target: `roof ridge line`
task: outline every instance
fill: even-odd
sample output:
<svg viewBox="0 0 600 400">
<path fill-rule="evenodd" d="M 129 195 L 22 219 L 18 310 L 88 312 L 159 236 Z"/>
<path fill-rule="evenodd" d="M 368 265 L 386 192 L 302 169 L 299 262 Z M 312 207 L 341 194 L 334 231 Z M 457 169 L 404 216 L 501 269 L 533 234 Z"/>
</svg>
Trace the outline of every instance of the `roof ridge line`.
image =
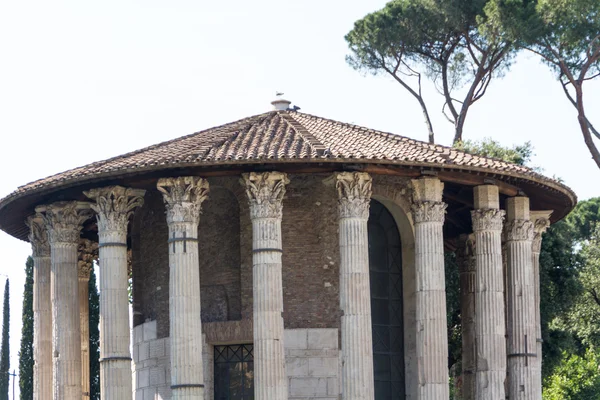
<svg viewBox="0 0 600 400">
<path fill-rule="evenodd" d="M 296 130 L 298 134 L 302 136 L 316 152 L 318 156 L 323 156 L 328 148 L 322 143 L 314 136 L 298 121 L 288 112 L 279 112 L 278 114 L 290 125 Z"/>
</svg>

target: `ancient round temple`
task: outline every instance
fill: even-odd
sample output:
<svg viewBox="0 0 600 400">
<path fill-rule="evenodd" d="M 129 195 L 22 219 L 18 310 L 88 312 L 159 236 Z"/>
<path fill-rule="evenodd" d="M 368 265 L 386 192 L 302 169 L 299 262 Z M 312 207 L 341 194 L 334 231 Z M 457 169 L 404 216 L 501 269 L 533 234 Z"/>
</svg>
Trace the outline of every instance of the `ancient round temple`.
<svg viewBox="0 0 600 400">
<path fill-rule="evenodd" d="M 87 280 L 94 259 L 99 265 L 102 399 L 191 399 L 341 399 L 348 400 L 421 399 L 449 399 L 448 348 L 446 310 L 445 254 L 455 252 L 459 263 L 462 325 L 462 390 L 464 399 L 541 399 L 541 338 L 539 304 L 539 257 L 541 236 L 549 224 L 564 217 L 576 204 L 576 196 L 568 187 L 525 167 L 391 134 L 309 115 L 289 108 L 290 102 L 280 99 L 273 102 L 274 110 L 51 176 L 20 187 L 0 202 L 0 228 L 16 238 L 31 242 L 34 260 L 35 370 L 35 399 L 77 400 L 89 398 Z M 130 300 L 134 319 L 130 324 Z"/>
</svg>

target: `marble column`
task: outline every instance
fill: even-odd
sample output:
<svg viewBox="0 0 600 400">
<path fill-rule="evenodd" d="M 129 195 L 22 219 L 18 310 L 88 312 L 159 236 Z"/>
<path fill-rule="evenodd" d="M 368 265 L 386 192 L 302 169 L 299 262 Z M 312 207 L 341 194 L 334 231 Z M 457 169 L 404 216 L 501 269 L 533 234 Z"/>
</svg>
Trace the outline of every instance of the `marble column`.
<svg viewBox="0 0 600 400">
<path fill-rule="evenodd" d="M 459 239 L 459 245 L 457 253 L 457 260 L 459 265 L 460 281 L 460 303 L 462 327 L 462 400 L 475 400 L 475 376 L 476 362 L 475 319 L 475 265 L 476 261 L 475 252 L 475 238 L 472 233 L 471 235 L 462 235 Z"/>
<path fill-rule="evenodd" d="M 57 400 L 82 400 L 81 371 L 81 346 L 78 291 L 78 249 L 82 225 L 91 215 L 90 204 L 83 202 L 58 202 L 45 206 L 38 206 L 35 211 L 43 214 L 50 241 L 51 251 L 51 284 L 53 363 L 53 398 Z"/>
<path fill-rule="evenodd" d="M 44 400 L 49 398 L 52 392 L 52 318 L 51 295 L 51 267 L 50 246 L 44 221 L 43 216 L 38 214 L 28 217 L 27 224 L 30 229 L 29 240 L 32 246 L 32 256 L 34 261 L 33 278 L 33 306 L 34 322 L 33 355 L 34 359 L 33 400 Z"/>
<path fill-rule="evenodd" d="M 131 398 L 132 392 L 128 283 L 127 266 L 127 230 L 129 219 L 135 208 L 142 205 L 145 191 L 117 186 L 91 189 L 83 194 L 95 201 L 90 205 L 96 214 L 98 228 L 100 269 L 99 274 L 100 308 L 100 382 L 101 398 L 109 400 Z"/>
<path fill-rule="evenodd" d="M 536 353 L 536 342 L 537 334 L 535 324 L 535 291 L 532 249 L 532 243 L 534 232 L 533 222 L 530 221 L 529 202 L 528 197 L 512 197 L 506 201 L 507 219 L 505 228 L 506 236 L 507 258 L 507 316 L 508 398 L 516 400 L 541 400 L 541 387 L 536 387 L 534 381 L 539 372 L 539 366 Z"/>
<path fill-rule="evenodd" d="M 87 239 L 81 239 L 78 250 L 79 256 L 78 266 L 79 288 L 79 303 L 80 321 L 81 343 L 82 377 L 82 396 L 83 400 L 89 398 L 90 394 L 90 363 L 89 340 L 89 284 L 90 274 L 93 267 L 93 262 L 97 255 L 98 249 L 98 244 Z"/>
<path fill-rule="evenodd" d="M 335 183 L 338 196 L 340 263 L 340 308 L 342 312 L 341 321 L 342 379 L 342 398 L 346 400 L 374 400 L 373 346 L 372 341 L 368 233 L 369 208 L 372 190 L 372 179 L 367 173 L 353 172 L 343 172 L 335 175 Z"/>
<path fill-rule="evenodd" d="M 434 177 L 425 177 L 412 180 L 413 190 L 413 204 L 412 211 L 415 233 L 416 311 L 417 336 L 418 388 L 418 399 L 436 400 L 449 398 L 448 352 L 446 302 L 444 258 L 443 226 L 447 204 L 442 202 L 443 184 L 440 180 Z"/>
<path fill-rule="evenodd" d="M 534 383 L 537 392 L 541 392 L 542 384 L 542 348 L 543 344 L 541 323 L 540 302 L 540 256 L 542 240 L 542 235 L 550 225 L 550 217 L 553 211 L 530 211 L 530 218 L 534 225 L 534 236 L 532 244 L 532 260 L 534 279 L 535 300 L 534 301 L 536 336 L 536 360 L 538 365 L 534 379 Z"/>
<path fill-rule="evenodd" d="M 475 209 L 471 213 L 476 245 L 475 250 L 476 259 L 475 284 L 475 337 L 477 353 L 475 377 L 475 399 L 505 400 L 506 358 L 506 340 L 503 269 L 501 241 L 503 220 L 505 212 L 499 209 L 499 196 L 498 187 L 494 185 L 483 185 L 473 188 Z"/>
<path fill-rule="evenodd" d="M 285 368 L 283 306 L 282 275 L 282 241 L 281 237 L 282 201 L 285 194 L 285 186 L 288 182 L 286 174 L 278 172 L 252 173 L 241 175 L 249 201 L 252 224 L 253 262 L 253 326 L 254 348 L 254 374 L 255 396 L 256 400 L 285 400 L 288 396 L 288 388 Z"/>
<path fill-rule="evenodd" d="M 167 210 L 166 214 L 169 232 L 169 287 L 171 362 L 171 387 L 173 400 L 181 400 L 204 399 L 204 387 L 202 342 L 199 251 L 198 244 L 198 231 L 202 202 L 208 197 L 209 185 L 205 179 L 193 176 L 159 179 L 157 187 L 162 194 Z"/>
</svg>

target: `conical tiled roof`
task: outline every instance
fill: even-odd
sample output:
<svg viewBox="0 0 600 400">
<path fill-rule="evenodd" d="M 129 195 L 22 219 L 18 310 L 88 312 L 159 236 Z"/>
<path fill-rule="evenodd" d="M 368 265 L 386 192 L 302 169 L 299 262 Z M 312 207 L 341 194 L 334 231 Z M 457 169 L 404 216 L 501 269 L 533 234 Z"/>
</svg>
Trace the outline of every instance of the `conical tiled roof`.
<svg viewBox="0 0 600 400">
<path fill-rule="evenodd" d="M 530 181 L 539 186 L 546 186 L 553 192 L 560 192 L 569 199 L 562 203 L 575 205 L 576 197 L 569 188 L 526 167 L 490 158 L 473 155 L 447 147 L 422 142 L 398 135 L 322 118 L 295 111 L 287 110 L 268 112 L 165 142 L 136 151 L 57 174 L 19 187 L 16 191 L 0 201 L 0 228 L 4 228 L 1 220 L 6 206 L 20 198 L 36 194 L 53 192 L 67 187 L 145 172 L 167 170 L 176 168 L 215 167 L 234 164 L 247 165 L 253 164 L 312 163 L 390 164 L 412 168 L 430 168 L 438 170 L 459 170 L 493 175 L 502 178 Z"/>
</svg>

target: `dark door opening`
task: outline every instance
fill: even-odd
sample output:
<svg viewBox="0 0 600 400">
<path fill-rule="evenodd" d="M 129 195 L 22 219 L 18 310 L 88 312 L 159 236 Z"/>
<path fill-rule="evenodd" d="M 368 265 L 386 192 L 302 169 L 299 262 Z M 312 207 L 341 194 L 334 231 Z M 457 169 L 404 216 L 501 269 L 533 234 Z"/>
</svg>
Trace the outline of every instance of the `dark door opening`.
<svg viewBox="0 0 600 400">
<path fill-rule="evenodd" d="M 375 400 L 405 399 L 404 345 L 403 328 L 402 269 L 402 253 L 401 242 L 398 228 L 393 217 L 384 205 L 373 199 L 370 204 L 370 212 L 368 224 L 370 284 L 371 298 L 373 350 L 374 362 Z"/>
<path fill-rule="evenodd" d="M 245 400 L 254 399 L 253 360 L 253 344 L 244 344 L 242 345 L 232 345 L 214 346 L 214 400 Z"/>
</svg>

